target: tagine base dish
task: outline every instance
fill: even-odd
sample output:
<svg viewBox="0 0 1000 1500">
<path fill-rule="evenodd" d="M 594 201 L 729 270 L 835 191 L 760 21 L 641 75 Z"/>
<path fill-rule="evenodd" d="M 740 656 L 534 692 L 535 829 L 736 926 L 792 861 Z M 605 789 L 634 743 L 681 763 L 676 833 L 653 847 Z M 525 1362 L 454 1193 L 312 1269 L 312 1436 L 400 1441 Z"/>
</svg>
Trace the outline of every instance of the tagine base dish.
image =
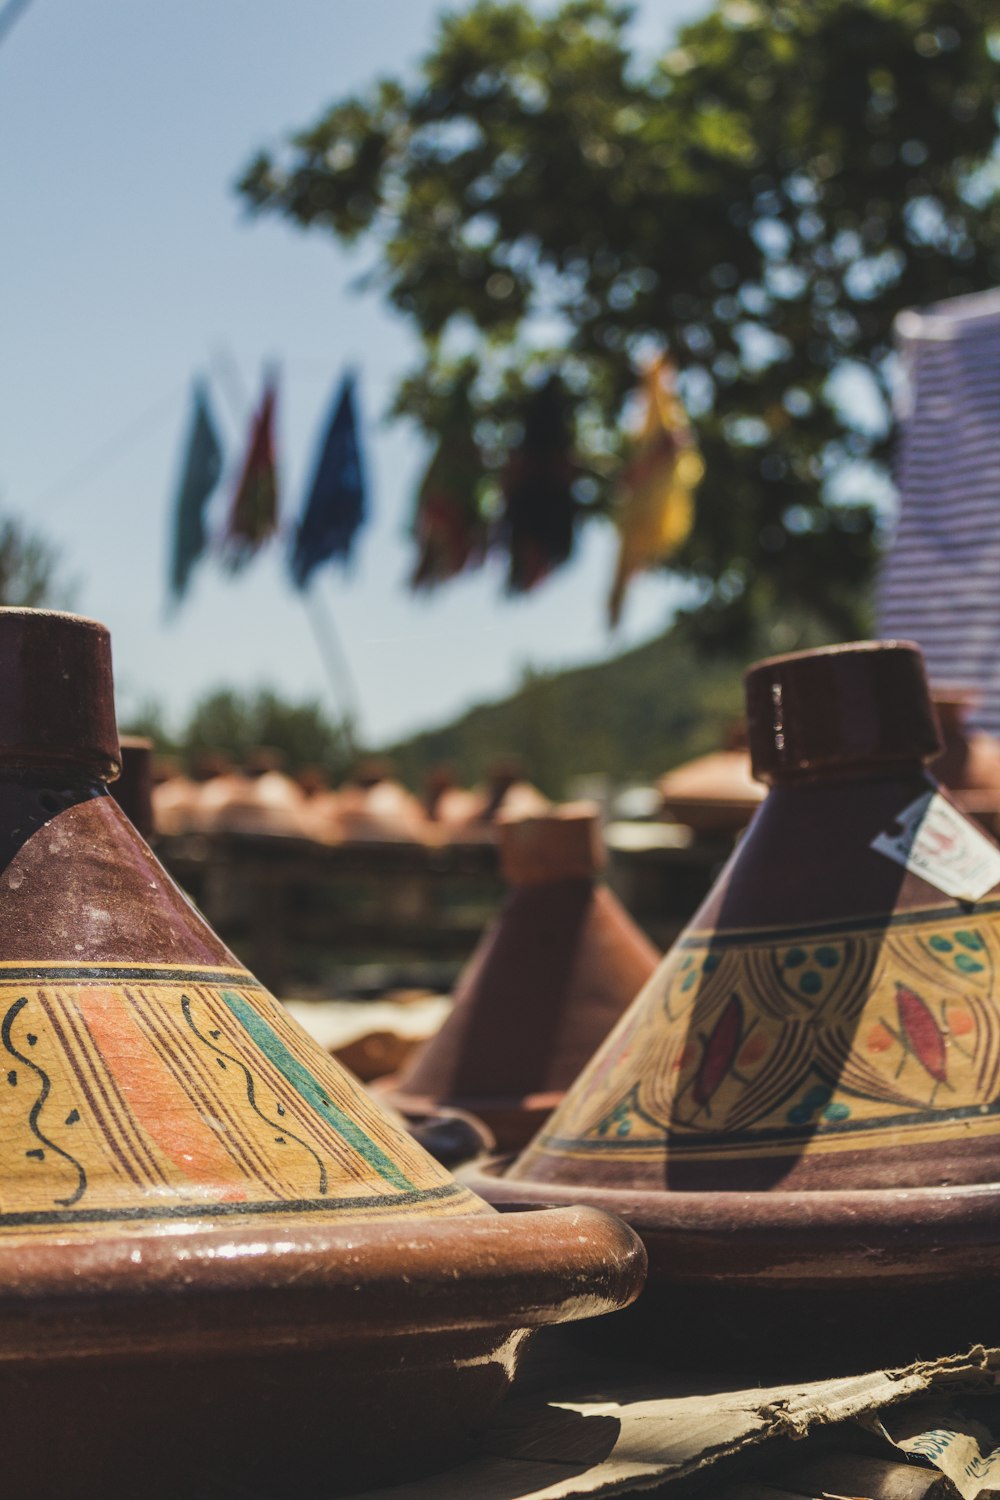
<svg viewBox="0 0 1000 1500">
<path fill-rule="evenodd" d="M 513 1216 L 487 1214 L 446 1223 L 288 1225 L 287 1241 L 244 1221 L 222 1228 L 191 1224 L 100 1239 L 7 1240 L 0 1251 L 0 1402 L 17 1417 L 4 1440 L 4 1470 L 12 1492 L 36 1500 L 83 1497 L 252 1494 L 256 1496 L 329 1495 L 457 1461 L 509 1386 L 531 1327 L 620 1307 L 640 1288 L 646 1259 L 636 1237 L 604 1214 L 575 1210 Z"/>
<path fill-rule="evenodd" d="M 586 1339 L 629 1349 L 680 1369 L 728 1369 L 796 1378 L 912 1362 L 973 1343 L 991 1344 L 1000 1339 L 1000 1184 L 892 1189 L 774 1192 L 670 1192 L 517 1181 L 503 1177 L 511 1158 L 494 1158 L 462 1168 L 459 1179 L 503 1212 L 586 1203 L 623 1218 L 643 1240 L 650 1260 L 646 1290 L 632 1307 L 584 1331 Z"/>
</svg>

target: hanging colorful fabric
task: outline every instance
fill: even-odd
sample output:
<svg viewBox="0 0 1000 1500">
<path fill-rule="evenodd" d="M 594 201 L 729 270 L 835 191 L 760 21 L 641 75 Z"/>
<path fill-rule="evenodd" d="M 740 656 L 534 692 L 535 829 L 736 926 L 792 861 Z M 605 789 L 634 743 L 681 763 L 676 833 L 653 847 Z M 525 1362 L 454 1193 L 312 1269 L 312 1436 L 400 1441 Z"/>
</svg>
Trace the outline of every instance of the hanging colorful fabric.
<svg viewBox="0 0 1000 1500">
<path fill-rule="evenodd" d="M 173 508 L 173 546 L 170 569 L 169 588 L 173 602 L 179 603 L 187 589 L 192 569 L 206 547 L 205 507 L 219 480 L 222 468 L 222 450 L 210 408 L 207 389 L 201 380 L 195 383 L 192 419 L 187 440 L 181 474 Z"/>
<path fill-rule="evenodd" d="M 609 623 L 618 624 L 627 587 L 634 573 L 672 557 L 688 538 L 694 522 L 694 492 L 705 471 L 683 405 L 674 386 L 674 366 L 661 356 L 646 368 L 641 385 L 644 412 L 631 455 L 621 474 L 617 489 L 615 517 L 620 539 L 619 556 L 609 602 Z"/>
<path fill-rule="evenodd" d="M 509 559 L 507 591 L 519 594 L 528 591 L 571 557 L 579 505 L 572 490 L 581 469 L 572 452 L 572 424 L 564 387 L 558 375 L 551 375 L 546 383 L 528 397 L 523 410 L 523 438 L 510 456 L 503 478 L 504 511 L 499 534 Z"/>
<path fill-rule="evenodd" d="M 328 561 L 349 562 L 355 536 L 366 518 L 366 490 L 359 443 L 354 376 L 349 372 L 341 382 L 317 458 L 314 475 L 296 532 L 290 559 L 290 568 L 295 586 L 300 589 L 307 586 L 314 570 Z"/>
<path fill-rule="evenodd" d="M 483 477 L 483 464 L 473 432 L 475 416 L 470 399 L 470 379 L 458 380 L 452 392 L 441 436 L 418 488 L 412 531 L 419 553 L 409 581 L 413 589 L 429 589 L 483 562 L 486 546 L 486 527 L 479 505 L 478 491 Z"/>
<path fill-rule="evenodd" d="M 277 530 L 278 480 L 275 452 L 274 421 L 277 394 L 276 377 L 272 374 L 267 377 L 261 401 L 253 419 L 246 454 L 234 493 L 223 541 L 225 559 L 235 572 L 247 564 L 264 542 Z"/>
</svg>

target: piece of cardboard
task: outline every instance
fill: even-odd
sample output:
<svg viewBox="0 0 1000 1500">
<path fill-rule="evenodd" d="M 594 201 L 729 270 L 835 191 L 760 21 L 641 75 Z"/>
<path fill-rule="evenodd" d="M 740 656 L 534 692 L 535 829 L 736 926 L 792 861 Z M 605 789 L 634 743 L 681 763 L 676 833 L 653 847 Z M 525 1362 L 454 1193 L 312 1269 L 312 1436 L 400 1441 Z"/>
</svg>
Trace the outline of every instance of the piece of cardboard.
<svg viewBox="0 0 1000 1500">
<path fill-rule="evenodd" d="M 1000 1450 L 992 1433 L 964 1407 L 959 1393 L 950 1398 L 942 1397 L 907 1404 L 900 1412 L 887 1413 L 877 1420 L 878 1429 L 903 1453 L 922 1459 L 946 1476 L 962 1500 L 989 1500 L 1000 1495 Z"/>
<path fill-rule="evenodd" d="M 820 1427 L 882 1413 L 913 1396 L 955 1389 L 989 1391 L 1000 1381 L 1000 1350 L 974 1349 L 969 1353 L 893 1371 L 882 1371 L 768 1388 L 726 1389 L 726 1382 L 682 1381 L 675 1376 L 658 1376 L 646 1366 L 609 1366 L 580 1360 L 567 1345 L 562 1369 L 557 1363 L 546 1369 L 544 1390 L 508 1400 L 482 1442 L 490 1452 L 433 1477 L 364 1493 L 355 1500 L 571 1500 L 575 1497 L 625 1495 L 666 1486 L 725 1463 L 728 1478 L 733 1460 L 778 1439 L 803 1438 Z"/>
</svg>

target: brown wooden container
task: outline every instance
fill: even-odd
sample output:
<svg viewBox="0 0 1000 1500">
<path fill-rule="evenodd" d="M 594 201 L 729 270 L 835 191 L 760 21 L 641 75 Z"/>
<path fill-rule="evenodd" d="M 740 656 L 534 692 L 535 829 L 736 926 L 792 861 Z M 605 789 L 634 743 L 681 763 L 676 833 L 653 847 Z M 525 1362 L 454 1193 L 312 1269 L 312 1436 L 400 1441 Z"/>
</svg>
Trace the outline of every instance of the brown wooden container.
<svg viewBox="0 0 1000 1500">
<path fill-rule="evenodd" d="M 498 821 L 501 867 L 511 891 L 499 917 L 481 942 L 457 984 L 454 1008 L 440 1031 L 417 1052 L 396 1079 L 385 1085 L 385 1096 L 406 1116 L 426 1115 L 442 1105 L 465 1109 L 485 1122 L 502 1150 L 514 1150 L 525 1144 L 563 1098 L 563 1094 L 654 969 L 658 955 L 610 891 L 597 878 L 604 856 L 597 811 L 591 804 L 569 804 L 542 815 Z"/>
<path fill-rule="evenodd" d="M 771 790 L 709 897 L 546 1127 L 512 1166 L 467 1177 L 497 1203 L 591 1202 L 620 1211 L 644 1236 L 663 1310 L 681 1347 L 723 1363 L 744 1354 L 760 1368 L 776 1350 L 851 1363 L 870 1357 L 903 1359 L 1000 1335 L 996 1296 L 1000 1249 L 1000 852 L 938 790 L 923 768 L 941 750 L 917 647 L 889 642 L 838 647 L 761 662 L 746 675 L 750 744 L 755 771 Z M 644 1297 L 638 1313 L 650 1323 L 656 1297 Z"/>
<path fill-rule="evenodd" d="M 449 1461 L 507 1388 L 530 1327 L 620 1306 L 639 1290 L 644 1254 L 627 1229 L 601 1213 L 500 1217 L 438 1165 L 293 1023 L 196 914 L 106 791 L 118 763 L 107 631 L 93 621 L 33 611 L 0 610 L 0 1406 L 7 1415 L 2 1450 L 4 1492 L 21 1500 L 193 1495 L 326 1495 Z"/>
</svg>

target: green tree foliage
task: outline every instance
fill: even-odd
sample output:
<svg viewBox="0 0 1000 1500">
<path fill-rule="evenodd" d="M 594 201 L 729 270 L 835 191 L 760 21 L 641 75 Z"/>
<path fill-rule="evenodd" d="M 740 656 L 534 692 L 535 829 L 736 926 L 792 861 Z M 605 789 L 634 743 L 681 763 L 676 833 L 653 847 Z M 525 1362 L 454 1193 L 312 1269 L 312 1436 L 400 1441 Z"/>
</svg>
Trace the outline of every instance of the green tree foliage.
<svg viewBox="0 0 1000 1500">
<path fill-rule="evenodd" d="M 693 535 L 670 566 L 693 583 L 702 629 L 740 640 L 752 622 L 806 609 L 837 635 L 862 629 L 876 540 L 875 509 L 887 456 L 892 317 L 901 308 L 983 288 L 1000 280 L 997 123 L 999 14 L 990 0 L 726 0 L 653 63 L 630 52 L 627 8 L 610 0 L 574 0 L 544 14 L 508 0 L 486 0 L 444 20 L 414 85 L 382 80 L 363 96 L 342 100 L 275 154 L 259 154 L 239 184 L 247 204 L 374 250 L 371 279 L 423 337 L 423 361 L 399 390 L 395 408 L 437 437 L 456 381 L 471 377 L 478 437 L 488 467 L 498 470 L 518 435 L 516 416 L 521 395 L 557 367 L 573 397 L 576 441 L 589 470 L 589 498 L 596 513 L 606 510 L 635 363 L 650 347 L 670 346 L 707 464 Z"/>
<path fill-rule="evenodd" d="M 161 709 L 154 703 L 145 704 L 123 727 L 124 732 L 150 735 L 159 752 L 179 756 L 187 768 L 194 768 L 204 756 L 222 754 L 238 766 L 245 765 L 253 752 L 263 747 L 279 751 L 285 768 L 293 773 L 307 767 L 322 767 L 333 782 L 343 779 L 353 758 L 343 729 L 331 721 L 319 702 L 292 703 L 269 688 L 245 694 L 231 689 L 219 689 L 204 696 L 196 703 L 179 735 L 169 733 Z"/>
<path fill-rule="evenodd" d="M 157 755 L 174 758 L 182 754 L 183 748 L 170 727 L 161 704 L 151 698 L 143 702 L 127 717 L 118 721 L 120 734 L 146 737 L 152 741 Z"/>
<path fill-rule="evenodd" d="M 744 709 L 740 669 L 775 648 L 819 646 L 823 638 L 815 618 L 792 613 L 777 632 L 772 621 L 740 642 L 737 652 L 706 662 L 691 619 L 679 622 L 658 638 L 602 662 L 562 671 L 526 671 L 519 689 L 506 699 L 477 706 L 451 723 L 391 746 L 386 752 L 407 784 L 418 789 L 430 767 L 444 763 L 454 768 L 458 781 L 467 785 L 484 779 L 492 763 L 510 754 L 521 762 L 526 775 L 554 799 L 571 794 L 573 777 L 601 773 L 618 785 L 652 779 L 690 758 L 719 748 L 742 719 Z"/>
<path fill-rule="evenodd" d="M 23 607 L 65 607 L 70 601 L 71 590 L 58 576 L 59 555 L 57 549 L 42 536 L 29 530 L 19 521 L 9 518 L 0 520 L 0 605 Z"/>
<path fill-rule="evenodd" d="M 526 673 L 519 690 L 505 700 L 476 707 L 452 723 L 393 746 L 388 752 L 406 783 L 419 788 L 428 769 L 443 762 L 453 767 L 460 782 L 471 784 L 484 779 L 492 763 L 510 754 L 522 763 L 527 776 L 553 798 L 568 795 L 574 775 L 600 773 L 619 783 L 653 778 L 686 758 L 717 748 L 741 713 L 740 679 L 728 662 L 705 666 L 673 631 L 607 662 L 562 672 Z"/>
</svg>

